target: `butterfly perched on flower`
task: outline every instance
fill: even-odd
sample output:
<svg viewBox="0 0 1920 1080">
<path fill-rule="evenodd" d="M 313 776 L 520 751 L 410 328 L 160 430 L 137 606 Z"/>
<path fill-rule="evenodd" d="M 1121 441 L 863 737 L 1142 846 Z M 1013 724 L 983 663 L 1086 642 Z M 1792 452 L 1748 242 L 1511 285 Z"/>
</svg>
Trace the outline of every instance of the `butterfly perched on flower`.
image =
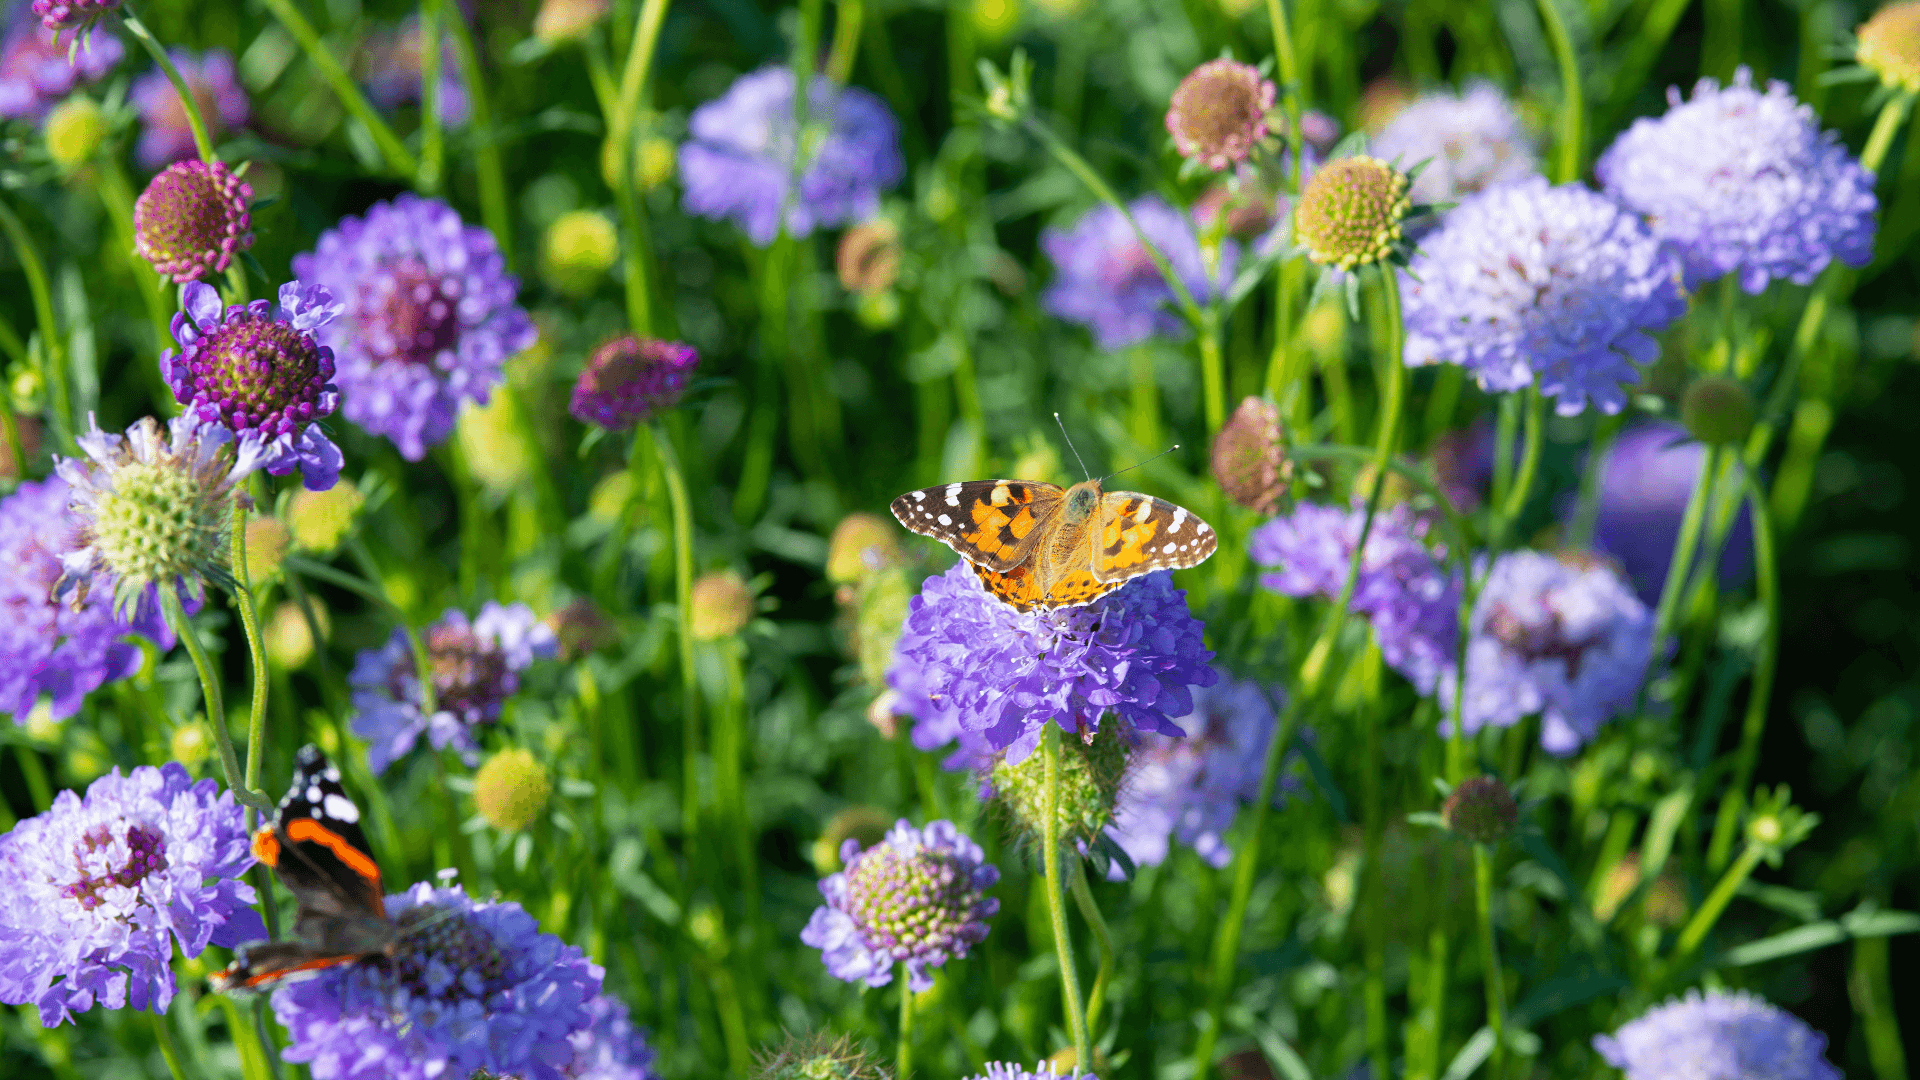
<svg viewBox="0 0 1920 1080">
<path fill-rule="evenodd" d="M 402 928 L 387 916 L 381 874 L 359 823 L 360 811 L 342 787 L 340 772 L 317 747 L 308 744 L 298 752 L 292 780 L 271 821 L 256 832 L 251 844 L 256 860 L 273 869 L 277 878 L 295 897 L 298 907 L 290 942 L 261 941 L 237 946 L 231 964 L 208 980 L 217 992 L 262 990 L 291 977 L 386 954 L 402 937 Z"/>
<path fill-rule="evenodd" d="M 1020 611 L 1081 606 L 1100 598 L 1134 577 L 1158 570 L 1193 567 L 1208 558 L 1218 546 L 1213 528 L 1183 507 L 1136 492 L 1103 492 L 1100 481 L 1090 479 L 1067 488 L 1034 480 L 986 480 L 955 483 L 908 492 L 891 502 L 892 513 L 908 530 L 940 540 L 969 561 L 987 591 Z"/>
</svg>

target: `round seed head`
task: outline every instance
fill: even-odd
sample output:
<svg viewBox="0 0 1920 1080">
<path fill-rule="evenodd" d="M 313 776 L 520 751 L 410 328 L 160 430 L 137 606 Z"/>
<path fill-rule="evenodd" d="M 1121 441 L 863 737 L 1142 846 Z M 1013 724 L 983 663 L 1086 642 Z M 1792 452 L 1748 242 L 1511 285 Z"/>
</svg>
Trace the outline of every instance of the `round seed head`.
<svg viewBox="0 0 1920 1080">
<path fill-rule="evenodd" d="M 569 412 L 578 419 L 614 431 L 626 430 L 677 404 L 699 359 L 696 349 L 682 343 L 625 335 L 608 342 L 595 351 L 576 383 Z"/>
<path fill-rule="evenodd" d="M 1402 222 L 1411 208 L 1408 177 L 1385 162 L 1364 155 L 1330 161 L 1311 177 L 1300 197 L 1296 217 L 1296 232 L 1312 261 L 1346 269 L 1386 260 L 1402 237 Z"/>
<path fill-rule="evenodd" d="M 253 189 L 223 163 L 208 164 L 198 159 L 176 162 L 155 176 L 134 204 L 135 250 L 162 276 L 183 284 L 227 269 L 236 253 L 253 245 L 249 207 Z"/>
<path fill-rule="evenodd" d="M 897 225 L 885 218 L 875 218 L 853 227 L 844 234 L 838 249 L 836 264 L 840 283 L 849 291 L 865 296 L 883 292 L 892 286 L 899 273 L 902 252 Z"/>
<path fill-rule="evenodd" d="M 735 635 L 747 625 L 755 611 L 755 597 L 740 575 L 730 570 L 704 574 L 693 583 L 690 596 L 692 633 L 696 640 L 711 641 Z"/>
<path fill-rule="evenodd" d="M 48 114 L 45 124 L 45 137 L 49 157 L 64 170 L 72 170 L 89 161 L 108 132 L 106 117 L 101 107 L 85 94 L 77 94 L 58 105 Z"/>
<path fill-rule="evenodd" d="M 560 291 L 572 296 L 585 296 L 596 288 L 619 257 L 619 239 L 614 226 L 603 214 L 589 210 L 574 210 L 561 215 L 546 229 L 542 244 L 542 270 L 547 281 Z"/>
<path fill-rule="evenodd" d="M 1910 1 L 1886 5 L 1857 28 L 1856 62 L 1878 74 L 1883 84 L 1911 93 L 1920 92 L 1920 2 Z"/>
<path fill-rule="evenodd" d="M 523 831 L 537 820 L 551 795 L 551 786 L 546 771 L 529 750 L 515 747 L 498 753 L 484 763 L 474 778 L 474 801 L 481 815 L 495 828 L 505 832 Z"/>
<path fill-rule="evenodd" d="M 542 41 L 551 45 L 581 38 L 610 12 L 610 0 L 544 0 L 533 24 L 534 33 Z"/>
<path fill-rule="evenodd" d="M 1448 828 L 1467 839 L 1477 843 L 1494 843 L 1510 835 L 1518 823 L 1518 807 L 1509 789 L 1499 779 L 1489 776 L 1467 778 L 1449 795 L 1442 808 L 1441 815 Z"/>
<path fill-rule="evenodd" d="M 873 572 L 898 563 L 900 556 L 896 524 L 871 513 L 857 512 L 847 515 L 835 528 L 830 539 L 826 570 L 828 580 L 836 584 L 847 584 L 859 582 Z"/>
<path fill-rule="evenodd" d="M 1202 64 L 1184 78 L 1172 96 L 1165 123 L 1179 153 L 1218 172 L 1247 158 L 1253 147 L 1269 134 L 1266 118 L 1276 99 L 1276 86 L 1251 65 L 1224 58 Z"/>
<path fill-rule="evenodd" d="M 351 480 L 343 479 L 327 491 L 297 490 L 289 503 L 288 521 L 293 542 L 300 550 L 320 554 L 327 554 L 336 549 L 351 529 L 354 518 L 365 499 Z"/>
<path fill-rule="evenodd" d="M 1710 376 L 1696 381 L 1688 387 L 1682 399 L 1681 416 L 1683 424 L 1700 441 L 1709 445 L 1722 445 L 1743 442 L 1752 428 L 1755 410 L 1753 395 L 1740 380 L 1723 376 Z"/>
<path fill-rule="evenodd" d="M 1262 513 L 1270 513 L 1284 494 L 1292 476 L 1291 461 L 1285 456 L 1285 436 L 1276 405 L 1264 398 L 1248 396 L 1215 438 L 1211 452 L 1211 472 L 1225 494 L 1236 503 Z"/>
</svg>

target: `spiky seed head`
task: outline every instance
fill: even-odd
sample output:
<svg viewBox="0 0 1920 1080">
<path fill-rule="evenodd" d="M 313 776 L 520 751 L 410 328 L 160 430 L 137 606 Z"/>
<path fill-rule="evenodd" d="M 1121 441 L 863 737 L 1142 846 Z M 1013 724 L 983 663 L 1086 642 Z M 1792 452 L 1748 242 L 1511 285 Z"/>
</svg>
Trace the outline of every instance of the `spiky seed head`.
<svg viewBox="0 0 1920 1080">
<path fill-rule="evenodd" d="M 1129 750 L 1115 723 L 1107 723 L 1093 734 L 1091 741 L 1081 738 L 1063 738 L 1059 758 L 1058 834 L 1064 844 L 1092 844 L 1112 820 L 1129 761 Z M 1045 754 L 1036 750 L 1014 765 L 1002 754 L 991 767 L 990 779 L 994 803 L 1003 811 L 1019 839 L 1038 845 L 1047 825 L 1047 803 L 1045 781 Z"/>
<path fill-rule="evenodd" d="M 525 829 L 537 821 L 551 794 L 551 785 L 546 771 L 530 751 L 523 748 L 512 748 L 496 754 L 483 764 L 474 779 L 474 800 L 479 813 L 493 827 L 504 832 L 517 832 Z"/>
<path fill-rule="evenodd" d="M 746 581 L 735 571 L 724 570 L 705 574 L 693 582 L 690 596 L 692 635 L 696 640 L 711 641 L 733 636 L 745 628 L 755 612 L 756 604 L 755 598 Z"/>
<path fill-rule="evenodd" d="M 752 1080 L 890 1080 L 890 1074 L 880 1063 L 870 1047 L 848 1035 L 835 1036 L 825 1032 L 817 1032 L 802 1036 L 789 1034 L 778 1050 L 758 1052 Z"/>
<path fill-rule="evenodd" d="M 1312 261 L 1346 270 L 1387 259 L 1403 236 L 1402 223 L 1411 209 L 1408 177 L 1386 162 L 1364 155 L 1330 161 L 1312 176 L 1300 196 L 1295 221 L 1297 235 Z"/>
</svg>

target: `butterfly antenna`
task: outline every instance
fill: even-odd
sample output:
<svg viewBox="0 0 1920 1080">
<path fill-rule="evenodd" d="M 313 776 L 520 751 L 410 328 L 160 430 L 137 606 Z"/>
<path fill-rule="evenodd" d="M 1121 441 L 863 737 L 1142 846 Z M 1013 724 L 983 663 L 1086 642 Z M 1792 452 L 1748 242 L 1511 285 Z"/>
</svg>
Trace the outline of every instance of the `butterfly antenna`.
<svg viewBox="0 0 1920 1080">
<path fill-rule="evenodd" d="M 1083 475 L 1091 479 L 1090 473 L 1067 433 L 1059 413 L 1055 411 L 1054 416 L 1062 432 L 1063 439 L 1075 455 L 1083 470 Z"/>
<path fill-rule="evenodd" d="M 1176 451 L 1180 448 L 1179 444 L 1174 444 L 1166 450 L 1149 458 L 1102 478 L 1102 482 L 1142 466 Z"/>
</svg>

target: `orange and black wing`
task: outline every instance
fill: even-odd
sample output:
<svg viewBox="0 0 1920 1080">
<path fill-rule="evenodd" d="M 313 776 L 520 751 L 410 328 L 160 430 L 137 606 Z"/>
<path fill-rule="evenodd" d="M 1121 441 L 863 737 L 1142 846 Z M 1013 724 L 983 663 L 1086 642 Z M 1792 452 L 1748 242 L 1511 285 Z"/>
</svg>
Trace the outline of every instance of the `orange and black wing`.
<svg viewBox="0 0 1920 1080">
<path fill-rule="evenodd" d="M 973 569 L 987 591 L 998 599 L 1022 612 L 1044 607 L 1049 609 L 1081 606 L 1092 602 L 1117 588 L 1121 582 L 1100 582 L 1086 570 L 1071 571 L 1043 595 L 1030 567 L 1024 565 L 1005 572 L 995 571 L 976 564 Z"/>
<path fill-rule="evenodd" d="M 1015 480 L 984 480 L 950 484 L 909 492 L 895 499 L 890 507 L 894 515 L 908 530 L 940 540 L 975 565 L 1004 572 L 1024 564 L 1044 531 L 1043 525 L 1059 509 L 1064 489 L 1044 482 Z"/>
<path fill-rule="evenodd" d="M 257 860 L 270 867 L 299 903 L 298 923 L 314 919 L 385 919 L 382 877 L 359 822 L 360 810 L 344 791 L 339 772 L 316 747 L 310 745 L 299 751 L 290 788 L 277 808 L 272 823 L 256 832 L 252 847 Z"/>
<path fill-rule="evenodd" d="M 1135 492 L 1114 492 L 1103 495 L 1100 514 L 1091 538 L 1091 570 L 1095 580 L 1116 584 L 1151 571 L 1192 567 L 1207 559 L 1217 549 L 1217 536 L 1211 527 L 1186 509 L 1166 501 Z"/>
</svg>

